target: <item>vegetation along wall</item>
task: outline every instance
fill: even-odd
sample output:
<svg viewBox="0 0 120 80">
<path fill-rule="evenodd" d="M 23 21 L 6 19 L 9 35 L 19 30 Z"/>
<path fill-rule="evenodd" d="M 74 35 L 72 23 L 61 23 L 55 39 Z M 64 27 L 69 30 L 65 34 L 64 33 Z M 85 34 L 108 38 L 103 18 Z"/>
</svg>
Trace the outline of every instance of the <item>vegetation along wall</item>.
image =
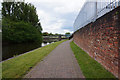
<svg viewBox="0 0 120 80">
<path fill-rule="evenodd" d="M 100 63 L 109 71 L 115 75 L 116 77 L 120 77 L 120 75 L 118 75 L 120 71 L 120 64 L 119 66 L 120 60 L 120 7 L 117 8 L 110 12 L 104 15 L 98 19 L 94 22 L 91 23 L 80 29 L 75 32 L 74 31 L 74 35 L 73 38 L 75 43 L 85 51 L 93 58 Z"/>
</svg>

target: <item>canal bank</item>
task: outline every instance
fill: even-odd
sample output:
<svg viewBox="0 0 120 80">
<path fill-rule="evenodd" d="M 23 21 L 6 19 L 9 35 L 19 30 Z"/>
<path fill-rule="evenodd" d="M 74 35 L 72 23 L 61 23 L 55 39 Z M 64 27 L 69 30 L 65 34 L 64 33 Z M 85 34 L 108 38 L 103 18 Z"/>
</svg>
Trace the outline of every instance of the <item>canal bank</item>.
<svg viewBox="0 0 120 80">
<path fill-rule="evenodd" d="M 6 60 L 10 58 L 11 59 L 12 58 L 23 54 L 34 50 L 39 48 L 50 44 L 53 43 L 53 42 L 49 43 L 41 43 L 43 44 L 35 43 L 29 43 L 15 44 L 1 44 L 3 45 L 2 48 L 2 61 Z"/>
<path fill-rule="evenodd" d="M 22 53 L 18 55 L 14 55 L 11 57 L 2 61 L 3 62 L 14 58 L 17 57 L 21 56 L 28 53 L 38 49 L 40 48 L 51 44 L 54 43 L 54 42 L 50 43 L 42 43 L 42 46 L 39 47 L 31 50 L 24 53 Z"/>
<path fill-rule="evenodd" d="M 65 41 L 67 40 L 63 40 L 63 41 L 56 42 L 52 44 L 39 48 L 35 50 L 22 55 L 23 56 L 19 56 L 9 60 L 2 62 L 2 73 L 3 71 L 2 76 L 4 78 L 22 78 L 23 76 L 24 75 L 33 67 L 39 62 L 43 60 L 42 59 L 46 56 L 60 44 Z"/>
</svg>

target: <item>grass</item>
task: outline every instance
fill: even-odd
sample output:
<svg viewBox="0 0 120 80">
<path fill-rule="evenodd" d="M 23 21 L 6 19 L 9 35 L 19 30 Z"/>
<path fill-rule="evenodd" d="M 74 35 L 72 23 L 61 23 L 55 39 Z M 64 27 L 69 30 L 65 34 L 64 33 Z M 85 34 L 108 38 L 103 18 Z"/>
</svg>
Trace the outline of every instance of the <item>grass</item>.
<svg viewBox="0 0 120 80">
<path fill-rule="evenodd" d="M 84 51 L 80 48 L 72 41 L 70 44 L 70 45 L 72 49 L 72 51 L 73 51 L 75 56 L 82 71 L 83 75 L 87 78 L 115 78 L 115 76 L 114 76 L 109 72 L 99 63 L 92 58 Z"/>
<path fill-rule="evenodd" d="M 25 54 L 21 56 L 16 57 L 12 59 L 5 61 L 2 63 L 2 78 L 21 78 L 33 67 L 39 62 L 43 60 L 42 59 L 46 56 L 53 50 L 61 43 L 67 40 L 63 40 L 63 41 L 56 42 L 51 44 L 35 50 L 31 52 Z"/>
</svg>

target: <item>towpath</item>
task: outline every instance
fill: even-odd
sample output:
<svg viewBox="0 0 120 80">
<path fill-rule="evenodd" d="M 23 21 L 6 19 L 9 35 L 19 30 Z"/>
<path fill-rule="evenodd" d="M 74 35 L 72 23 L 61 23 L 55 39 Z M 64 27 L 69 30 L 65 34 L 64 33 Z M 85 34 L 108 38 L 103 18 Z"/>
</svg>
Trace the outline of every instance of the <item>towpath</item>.
<svg viewBox="0 0 120 80">
<path fill-rule="evenodd" d="M 77 62 L 77 60 L 76 60 L 74 55 L 70 47 L 70 41 L 72 40 L 67 40 L 69 41 L 66 41 L 62 43 L 58 46 L 46 57 L 32 69 L 30 70 L 32 71 L 28 72 L 29 73 L 25 75 L 25 78 L 84 78 L 84 77 Z"/>
</svg>

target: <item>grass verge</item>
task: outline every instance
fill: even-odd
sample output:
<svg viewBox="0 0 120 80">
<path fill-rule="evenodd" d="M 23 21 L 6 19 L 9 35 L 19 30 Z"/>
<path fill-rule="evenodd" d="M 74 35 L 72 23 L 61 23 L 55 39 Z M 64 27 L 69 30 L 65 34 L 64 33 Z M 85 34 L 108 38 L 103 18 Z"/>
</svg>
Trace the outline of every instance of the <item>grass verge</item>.
<svg viewBox="0 0 120 80">
<path fill-rule="evenodd" d="M 63 41 L 56 42 L 51 44 L 35 50 L 20 56 L 14 58 L 3 62 L 2 65 L 2 78 L 21 78 L 33 67 L 39 62 L 53 50 L 61 43 L 67 40 L 63 40 Z"/>
<path fill-rule="evenodd" d="M 99 63 L 92 58 L 84 51 L 80 48 L 72 41 L 70 44 L 70 45 L 72 49 L 72 51 L 73 51 L 75 56 L 82 71 L 83 75 L 87 78 L 115 78 L 115 76 L 114 76 L 109 72 Z"/>
</svg>

